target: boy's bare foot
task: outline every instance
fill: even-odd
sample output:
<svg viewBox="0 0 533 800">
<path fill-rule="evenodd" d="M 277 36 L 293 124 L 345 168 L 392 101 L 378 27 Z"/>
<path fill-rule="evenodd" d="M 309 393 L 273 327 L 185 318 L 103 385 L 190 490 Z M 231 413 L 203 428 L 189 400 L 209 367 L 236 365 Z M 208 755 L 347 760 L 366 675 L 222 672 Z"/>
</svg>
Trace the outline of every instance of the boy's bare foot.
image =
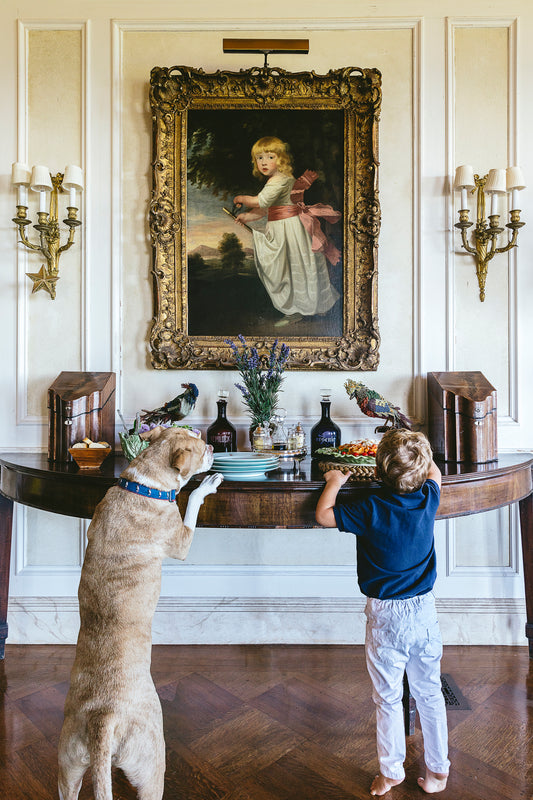
<svg viewBox="0 0 533 800">
<path fill-rule="evenodd" d="M 375 776 L 370 789 L 370 794 L 373 795 L 381 796 L 385 794 L 393 787 L 403 782 L 403 779 L 392 779 L 380 774 Z"/>
<path fill-rule="evenodd" d="M 448 775 L 447 773 L 436 773 L 426 768 L 426 775 L 424 778 L 420 777 L 418 779 L 419 786 L 427 793 L 437 793 L 443 791 L 446 787 Z"/>
</svg>

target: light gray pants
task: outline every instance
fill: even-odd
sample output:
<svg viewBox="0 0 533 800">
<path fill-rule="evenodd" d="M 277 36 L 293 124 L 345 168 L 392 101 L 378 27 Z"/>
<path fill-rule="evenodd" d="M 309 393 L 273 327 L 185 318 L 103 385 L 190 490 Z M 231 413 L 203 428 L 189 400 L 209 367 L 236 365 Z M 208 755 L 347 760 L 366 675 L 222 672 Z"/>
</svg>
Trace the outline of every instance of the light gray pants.
<svg viewBox="0 0 533 800">
<path fill-rule="evenodd" d="M 434 596 L 432 592 L 414 598 L 383 600 L 368 598 L 365 612 L 367 619 L 365 648 L 367 667 L 373 686 L 372 698 L 376 705 L 377 747 L 381 774 L 392 779 L 403 779 L 406 748 L 402 700 L 404 671 L 407 673 L 410 688 L 417 705 L 423 735 L 426 766 L 433 772 L 448 773 L 450 764 L 448 757 L 448 736 L 445 703 L 440 680 L 440 663 L 442 655 L 442 642 L 436 613 Z"/>
</svg>

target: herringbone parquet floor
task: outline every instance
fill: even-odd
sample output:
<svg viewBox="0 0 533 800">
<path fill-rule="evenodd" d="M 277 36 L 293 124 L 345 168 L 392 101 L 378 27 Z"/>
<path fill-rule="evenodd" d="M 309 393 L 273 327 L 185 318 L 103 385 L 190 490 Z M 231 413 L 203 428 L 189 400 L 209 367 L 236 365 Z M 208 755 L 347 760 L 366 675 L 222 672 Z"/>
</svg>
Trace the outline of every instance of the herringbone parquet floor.
<svg viewBox="0 0 533 800">
<path fill-rule="evenodd" d="M 369 785 L 377 769 L 374 733 L 375 718 L 362 646 L 154 646 L 152 670 L 163 708 L 167 754 L 165 800 L 350 800 L 369 797 Z M 442 670 L 451 677 L 471 708 L 448 707 L 452 769 L 447 789 L 439 796 L 445 800 L 531 800 L 533 796 L 533 666 L 525 647 L 446 647 Z M 56 751 L 74 646 L 6 646 L 6 660 L 0 663 L 0 798 L 7 800 L 56 800 Z M 415 780 L 423 770 L 421 733 L 417 731 L 409 740 L 405 782 L 385 796 L 393 800 L 411 800 L 424 797 Z M 115 776 L 115 800 L 133 800 L 137 796 L 119 771 Z M 88 774 L 79 797 L 84 800 L 93 798 Z"/>
</svg>

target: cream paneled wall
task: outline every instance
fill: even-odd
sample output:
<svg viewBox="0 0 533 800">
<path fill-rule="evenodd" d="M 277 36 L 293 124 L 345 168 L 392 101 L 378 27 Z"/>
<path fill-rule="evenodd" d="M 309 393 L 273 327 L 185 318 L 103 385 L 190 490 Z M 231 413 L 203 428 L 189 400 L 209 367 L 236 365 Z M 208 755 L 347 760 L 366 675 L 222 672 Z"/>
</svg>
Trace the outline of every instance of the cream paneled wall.
<svg viewBox="0 0 533 800">
<path fill-rule="evenodd" d="M 425 371 L 448 369 L 481 369 L 498 388 L 500 448 L 533 449 L 533 423 L 528 412 L 533 386 L 529 346 L 533 325 L 529 309 L 532 287 L 529 226 L 522 231 L 520 252 L 498 257 L 490 265 L 485 304 L 479 303 L 472 258 L 462 254 L 454 228 L 457 205 L 447 190 L 457 163 L 470 163 L 483 175 L 491 167 L 520 162 L 530 181 L 533 160 L 526 149 L 532 113 L 523 93 L 533 73 L 528 43 L 533 33 L 533 13 L 527 0 L 493 3 L 491 18 L 481 0 L 435 4 L 386 0 L 358 5 L 356 19 L 347 0 L 332 0 L 325 19 L 321 2 L 270 3 L 268 21 L 255 19 L 251 6 L 231 0 L 221 21 L 216 0 L 197 3 L 191 20 L 168 2 L 140 3 L 77 1 L 68 13 L 58 0 L 48 2 L 45 20 L 37 0 L 1 5 L 4 107 L 9 109 L 9 122 L 1 132 L 5 162 L 1 195 L 3 235 L 0 247 L 8 287 L 0 298 L 0 331 L 7 346 L 0 407 L 4 421 L 0 449 L 46 447 L 46 389 L 61 369 L 114 369 L 118 378 L 118 406 L 128 418 L 169 398 L 186 378 L 197 382 L 201 392 L 194 419 L 204 429 L 214 416 L 214 396 L 220 387 L 230 390 L 229 416 L 244 433 L 248 422 L 233 384 L 236 373 L 155 371 L 150 367 L 147 345 L 152 308 L 147 210 L 150 196 L 151 126 L 147 89 L 151 67 L 184 64 L 210 70 L 247 68 L 263 58 L 222 54 L 223 36 L 307 36 L 311 42 L 309 56 L 271 56 L 270 65 L 321 73 L 346 65 L 379 67 L 383 75 L 383 103 L 380 127 L 380 195 L 382 215 L 379 255 L 379 319 L 382 338 L 380 368 L 361 378 L 404 407 L 422 424 L 425 419 Z M 154 624 L 154 641 L 340 641 L 363 641 L 363 599 L 356 589 L 353 538 L 333 531 L 281 531 L 199 530 L 186 563 L 165 565 L 162 596 Z M 523 643 L 523 585 L 516 513 L 505 510 L 437 525 L 439 607 L 446 641 Z M 11 585 L 10 641 L 74 641 L 77 629 L 76 592 L 87 524 L 27 509 L 17 509 Z M 85 165 L 87 186 L 81 208 L 84 225 L 76 247 L 63 256 L 56 301 L 41 293 L 33 296 L 24 273 L 41 263 L 16 250 L 16 235 L 7 221 L 14 215 L 14 195 L 9 186 L 10 161 L 27 159 L 60 171 L 69 160 Z M 345 373 L 288 373 L 283 401 L 291 417 L 311 426 L 318 414 L 318 393 L 325 381 L 334 388 L 334 415 L 346 438 L 370 434 L 373 426 L 344 394 Z M 523 192 L 524 219 L 533 219 L 530 192 Z M 297 17 L 305 12 L 305 32 Z"/>
<path fill-rule="evenodd" d="M 452 24 L 450 29 L 455 91 L 454 135 L 457 164 L 473 164 L 475 172 L 485 176 L 491 167 L 505 167 L 513 162 L 517 143 L 512 139 L 516 134 L 515 106 L 510 81 L 517 57 L 513 21 L 500 22 L 494 27 L 481 20 L 464 28 L 461 21 Z M 480 369 L 498 389 L 499 416 L 514 417 L 510 404 L 516 389 L 510 383 L 510 368 L 513 363 L 513 349 L 516 345 L 509 335 L 509 322 L 515 315 L 512 274 L 514 254 L 503 255 L 489 265 L 485 303 L 472 304 L 477 284 L 470 254 L 460 251 L 456 238 L 454 287 L 455 317 L 455 363 L 458 370 Z M 471 71 L 472 53 L 475 53 L 476 68 L 483 77 L 473 97 L 471 82 L 461 79 Z M 475 219 L 475 198 L 471 197 L 471 219 Z M 488 319 L 493 319 L 490 327 L 483 323 Z M 457 192 L 456 201 L 461 197 Z"/>
<path fill-rule="evenodd" d="M 409 199 L 412 195 L 412 143 L 418 133 L 413 130 L 412 94 L 413 29 L 399 26 L 382 32 L 353 30 L 313 32 L 310 57 L 288 56 L 274 62 L 289 70 L 313 69 L 319 73 L 350 64 L 357 66 L 379 65 L 391 102 L 383 105 L 381 126 L 396 130 L 396 136 L 380 139 L 380 182 L 393 190 L 381 193 L 383 223 L 380 240 L 380 326 L 382 339 L 380 371 L 371 377 L 372 385 L 383 391 L 392 391 L 400 404 L 407 407 L 413 378 L 413 288 L 412 209 Z M 233 34 L 231 30 L 154 32 L 137 30 L 143 25 L 121 25 L 121 55 L 123 95 L 122 120 L 122 209 L 123 252 L 124 308 L 123 366 L 123 394 L 129 398 L 128 414 L 140 407 L 153 407 L 172 394 L 187 375 L 154 370 L 146 382 L 146 340 L 152 313 L 149 236 L 146 215 L 151 189 L 149 169 L 151 144 L 147 84 L 152 66 L 179 64 L 200 66 L 210 73 L 221 67 L 238 70 L 251 63 L 249 58 L 221 54 L 222 38 Z M 290 416 L 316 416 L 324 376 L 316 373 L 288 373 L 284 388 L 284 401 Z M 200 389 L 199 411 L 207 421 L 214 413 L 216 391 L 222 386 L 230 390 L 228 417 L 243 419 L 242 405 L 233 384 L 235 376 L 233 372 L 220 373 L 206 372 L 194 378 Z M 326 380 L 333 386 L 336 418 L 344 418 L 344 428 L 352 424 L 354 405 L 347 397 L 343 387 L 344 376 L 339 374 Z M 283 37 L 299 37 L 298 30 L 284 30 Z M 242 30 L 242 36 L 257 36 L 257 30 Z M 407 197 L 407 202 L 398 205 L 397 197 Z M 315 37 L 318 41 L 317 56 L 314 47 Z M 198 64 L 198 52 L 205 54 Z"/>
<path fill-rule="evenodd" d="M 53 24 L 44 26 L 20 25 L 21 48 L 19 67 L 27 67 L 26 78 L 23 84 L 24 120 L 19 117 L 20 126 L 25 128 L 25 146 L 28 164 L 46 164 L 54 175 L 63 171 L 67 163 L 82 164 L 82 105 L 84 97 L 83 87 L 83 37 L 80 28 L 56 30 Z M 82 287 L 80 247 L 76 246 L 60 262 L 59 310 L 45 292 L 37 293 L 26 305 L 25 320 L 21 320 L 24 330 L 26 361 L 23 378 L 25 385 L 22 389 L 27 418 L 40 420 L 47 415 L 47 389 L 50 384 L 50 374 L 58 374 L 63 369 L 80 370 L 82 333 L 79 325 Z M 30 253 L 22 260 L 25 271 L 37 273 L 44 258 L 39 254 Z M 67 217 L 65 196 L 59 199 L 59 220 Z M 37 201 L 35 193 L 30 200 L 35 215 Z"/>
</svg>

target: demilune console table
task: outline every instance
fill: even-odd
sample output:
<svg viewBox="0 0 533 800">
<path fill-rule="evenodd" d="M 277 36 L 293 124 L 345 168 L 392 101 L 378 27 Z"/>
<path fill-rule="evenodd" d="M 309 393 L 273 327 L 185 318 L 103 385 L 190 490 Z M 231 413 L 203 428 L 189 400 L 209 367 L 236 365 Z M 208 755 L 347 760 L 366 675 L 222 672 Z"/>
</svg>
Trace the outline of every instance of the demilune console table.
<svg viewBox="0 0 533 800">
<path fill-rule="evenodd" d="M 0 453 L 0 658 L 4 658 L 4 646 L 8 633 L 7 616 L 13 507 L 14 502 L 55 513 L 81 518 L 91 518 L 95 508 L 110 487 L 115 483 L 128 462 L 120 455 L 108 457 L 99 472 L 80 472 L 75 464 L 60 464 L 49 462 L 45 453 Z M 479 513 L 519 502 L 523 555 L 527 619 L 525 633 L 529 641 L 529 655 L 533 659 L 533 493 L 532 475 L 533 453 L 502 453 L 496 462 L 474 465 L 451 463 L 438 463 L 443 475 L 441 499 L 436 519 L 443 519 Z M 216 494 L 207 497 L 199 515 L 198 527 L 281 528 L 292 529 L 317 527 L 314 516 L 316 504 L 324 483 L 321 473 L 310 459 L 302 461 L 299 473 L 290 471 L 270 472 L 264 481 L 223 481 Z M 341 489 L 341 499 L 360 496 L 377 487 L 372 483 L 351 481 Z M 179 495 L 178 503 L 182 512 L 189 494 L 201 480 L 201 475 L 191 480 Z"/>
</svg>

